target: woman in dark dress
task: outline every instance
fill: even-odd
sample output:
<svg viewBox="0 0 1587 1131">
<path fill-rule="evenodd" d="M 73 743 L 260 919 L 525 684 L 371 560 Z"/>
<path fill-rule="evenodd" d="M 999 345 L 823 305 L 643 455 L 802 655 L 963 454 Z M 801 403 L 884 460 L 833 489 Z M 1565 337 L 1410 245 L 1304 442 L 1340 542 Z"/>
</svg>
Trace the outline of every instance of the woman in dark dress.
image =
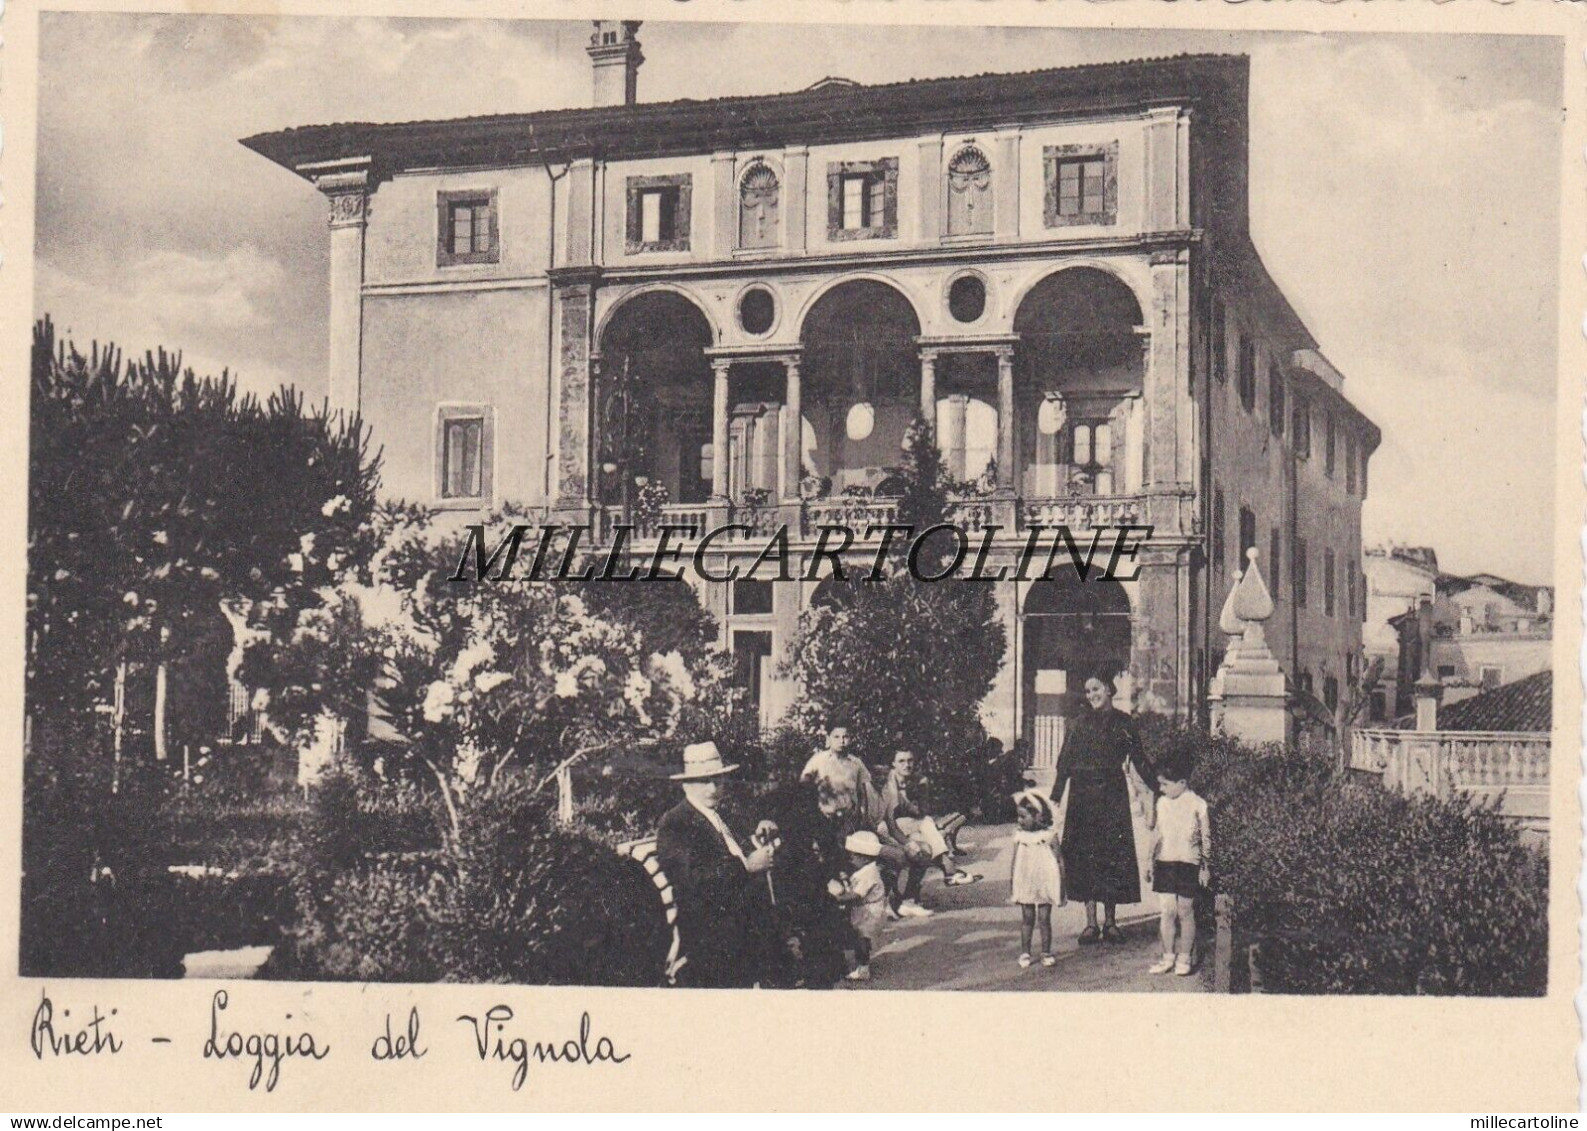
<svg viewBox="0 0 1587 1131">
<path fill-rule="evenodd" d="M 1084 690 L 1088 709 L 1075 719 L 1061 751 L 1051 795 L 1056 812 L 1068 787 L 1069 799 L 1063 826 L 1062 851 L 1066 897 L 1085 902 L 1087 925 L 1078 939 L 1083 944 L 1125 941 L 1116 924 L 1116 905 L 1140 902 L 1141 894 L 1131 809 L 1131 789 L 1126 763 L 1133 763 L 1143 782 L 1150 779 L 1135 725 L 1129 716 L 1112 707 L 1112 680 L 1094 675 L 1085 681 Z M 1104 905 L 1104 921 L 1098 929 L 1097 903 Z"/>
</svg>

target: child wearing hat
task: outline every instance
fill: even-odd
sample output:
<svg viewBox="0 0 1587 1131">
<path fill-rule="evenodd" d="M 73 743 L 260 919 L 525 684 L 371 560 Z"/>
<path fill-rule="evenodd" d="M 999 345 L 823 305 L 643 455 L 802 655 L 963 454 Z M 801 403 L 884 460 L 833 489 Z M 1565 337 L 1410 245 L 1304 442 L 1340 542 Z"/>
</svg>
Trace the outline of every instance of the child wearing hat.
<svg viewBox="0 0 1587 1131">
<path fill-rule="evenodd" d="M 878 863 L 881 847 L 880 839 L 874 831 L 862 830 L 849 835 L 844 842 L 853 869 L 844 885 L 833 881 L 835 899 L 848 906 L 850 923 L 854 937 L 854 960 L 846 977 L 852 981 L 867 981 L 870 977 L 869 965 L 872 947 L 879 938 L 887 917 L 887 892 Z"/>
</svg>

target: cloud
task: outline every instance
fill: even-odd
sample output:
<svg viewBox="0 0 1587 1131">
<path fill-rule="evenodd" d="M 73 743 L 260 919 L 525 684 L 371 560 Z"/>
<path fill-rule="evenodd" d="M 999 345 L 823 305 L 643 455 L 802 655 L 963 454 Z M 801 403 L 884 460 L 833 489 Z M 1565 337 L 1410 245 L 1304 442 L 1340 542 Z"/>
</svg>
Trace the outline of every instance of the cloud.
<svg viewBox="0 0 1587 1131">
<path fill-rule="evenodd" d="M 277 324 L 268 306 L 268 297 L 283 285 L 282 267 L 253 248 L 242 248 L 212 259 L 168 251 L 156 251 L 130 264 L 126 271 L 103 281 L 77 276 L 42 258 L 36 264 L 36 311 L 52 316 L 58 335 L 85 350 L 90 341 L 113 342 L 129 357 L 161 348 L 182 353 L 184 362 L 202 376 L 229 370 L 244 390 L 266 395 L 284 384 L 296 383 L 292 374 L 245 343 L 268 341 Z"/>
</svg>

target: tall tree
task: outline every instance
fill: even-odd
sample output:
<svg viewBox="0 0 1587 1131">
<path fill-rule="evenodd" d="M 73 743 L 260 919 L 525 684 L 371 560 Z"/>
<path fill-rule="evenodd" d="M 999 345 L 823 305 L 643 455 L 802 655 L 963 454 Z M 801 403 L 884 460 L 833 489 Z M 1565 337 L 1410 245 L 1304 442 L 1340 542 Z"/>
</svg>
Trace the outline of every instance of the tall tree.
<svg viewBox="0 0 1587 1131">
<path fill-rule="evenodd" d="M 829 583 L 830 601 L 804 612 L 785 670 L 800 683 L 802 693 L 789 718 L 793 726 L 814 735 L 836 721 L 845 722 L 856 750 L 876 765 L 885 762 L 897 749 L 912 749 L 939 782 L 958 783 L 959 803 L 969 804 L 969 765 L 988 737 L 978 714 L 991 689 L 1008 644 L 997 616 L 992 585 L 956 577 L 936 582 L 923 581 L 908 570 L 908 539 L 898 539 L 881 578 Z M 918 418 L 906 434 L 898 523 L 912 526 L 916 535 L 950 517 L 950 507 L 943 465 L 929 424 Z M 954 548 L 948 532 L 938 532 L 916 555 L 917 572 L 931 577 L 940 572 Z"/>
<path fill-rule="evenodd" d="M 359 554 L 378 481 L 378 458 L 369 454 L 367 432 L 359 419 L 306 410 L 301 394 L 285 388 L 265 400 L 240 394 L 229 374 L 203 379 L 163 350 L 127 364 L 113 345 L 84 354 L 68 343 L 58 343 L 47 317 L 35 326 L 31 374 L 28 584 L 28 690 L 31 713 L 123 706 L 129 661 L 152 666 L 156 688 L 152 719 L 157 753 L 164 754 L 166 665 L 186 652 L 197 634 L 208 630 L 222 602 L 314 603 L 316 589 L 335 580 Z"/>
</svg>

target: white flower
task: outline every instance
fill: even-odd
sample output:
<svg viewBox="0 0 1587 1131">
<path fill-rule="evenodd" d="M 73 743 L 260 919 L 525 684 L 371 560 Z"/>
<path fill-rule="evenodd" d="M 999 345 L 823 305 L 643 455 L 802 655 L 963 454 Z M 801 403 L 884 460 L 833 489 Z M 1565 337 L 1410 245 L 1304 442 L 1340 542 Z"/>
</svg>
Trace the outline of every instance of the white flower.
<svg viewBox="0 0 1587 1131">
<path fill-rule="evenodd" d="M 292 571 L 300 573 L 304 570 L 304 560 L 303 555 L 294 553 L 287 556 L 286 561 Z"/>
<path fill-rule="evenodd" d="M 133 591 L 128 591 L 123 598 L 124 602 L 133 607 L 137 606 L 139 602 L 139 598 L 137 593 Z"/>
<path fill-rule="evenodd" d="M 199 572 L 201 576 L 206 580 L 216 580 L 219 576 L 218 572 L 212 568 L 208 567 L 202 567 Z"/>
<path fill-rule="evenodd" d="M 561 603 L 563 611 L 572 618 L 579 619 L 587 617 L 586 606 L 580 597 L 571 594 L 562 596 Z"/>
<path fill-rule="evenodd" d="M 579 692 L 579 684 L 576 676 L 571 670 L 557 674 L 555 678 L 554 693 L 558 698 L 575 698 Z"/>
<path fill-rule="evenodd" d="M 457 683 L 464 683 L 470 678 L 474 670 L 494 659 L 494 647 L 489 640 L 479 640 L 464 648 L 459 654 L 452 668 L 452 680 Z"/>
<path fill-rule="evenodd" d="M 331 517 L 340 512 L 349 509 L 349 500 L 343 495 L 337 495 L 325 503 L 322 507 L 322 516 Z"/>
<path fill-rule="evenodd" d="M 334 553 L 328 556 L 326 563 L 327 567 L 334 572 L 341 568 L 341 555 Z"/>
<path fill-rule="evenodd" d="M 653 654 L 649 663 L 653 674 L 663 677 L 680 699 L 687 700 L 694 698 L 697 689 L 693 679 L 681 654 L 676 649 L 664 654 Z"/>
<path fill-rule="evenodd" d="M 428 688 L 423 708 L 424 718 L 429 722 L 438 723 L 451 714 L 455 695 L 453 687 L 444 681 L 434 681 Z"/>
<path fill-rule="evenodd" d="M 475 676 L 474 681 L 475 688 L 482 693 L 487 693 L 504 683 L 508 682 L 513 678 L 509 673 L 498 671 L 484 671 Z"/>
<path fill-rule="evenodd" d="M 306 557 L 312 554 L 315 541 L 315 535 L 311 533 L 300 536 L 300 551 Z"/>
<path fill-rule="evenodd" d="M 168 535 L 163 531 L 155 531 L 152 536 L 152 540 L 159 545 L 164 545 L 168 544 Z"/>
<path fill-rule="evenodd" d="M 62 581 L 70 577 L 69 571 L 62 569 L 57 569 L 54 574 L 54 581 Z"/>
</svg>

